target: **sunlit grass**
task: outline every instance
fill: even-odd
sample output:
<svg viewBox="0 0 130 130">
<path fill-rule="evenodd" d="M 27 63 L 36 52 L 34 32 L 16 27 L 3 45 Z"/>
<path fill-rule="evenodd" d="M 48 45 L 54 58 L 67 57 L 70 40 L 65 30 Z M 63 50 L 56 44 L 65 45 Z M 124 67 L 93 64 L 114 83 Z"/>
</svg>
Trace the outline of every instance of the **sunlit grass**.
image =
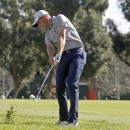
<svg viewBox="0 0 130 130">
<path fill-rule="evenodd" d="M 54 122 L 58 120 L 58 105 L 57 100 L 40 100 L 36 102 L 35 103 L 32 99 L 28 100 L 23 99 L 19 100 L 7 99 L 9 100 L 0 100 L 0 130 L 130 130 L 130 105 L 129 101 L 112 101 L 104 100 L 106 101 L 84 100 L 80 100 L 79 103 L 79 126 L 77 127 L 62 127 L 56 126 L 55 127 Z M 16 112 L 16 115 L 14 119 L 14 123 L 12 124 L 6 124 L 5 121 L 5 116 L 11 105 L 15 108 Z"/>
</svg>

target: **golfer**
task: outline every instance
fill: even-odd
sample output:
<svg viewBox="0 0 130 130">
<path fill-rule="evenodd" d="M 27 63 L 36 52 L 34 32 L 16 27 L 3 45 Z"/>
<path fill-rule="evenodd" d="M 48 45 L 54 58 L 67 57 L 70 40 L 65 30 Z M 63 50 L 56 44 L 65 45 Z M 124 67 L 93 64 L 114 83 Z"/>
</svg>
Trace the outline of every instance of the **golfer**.
<svg viewBox="0 0 130 130">
<path fill-rule="evenodd" d="M 56 88 L 57 96 L 59 107 L 59 119 L 55 124 L 62 126 L 78 126 L 78 104 L 79 96 L 78 83 L 83 70 L 84 66 L 86 63 L 86 53 L 84 49 L 84 46 L 80 38 L 78 33 L 73 25 L 67 17 L 62 14 L 59 14 L 56 16 L 51 17 L 47 11 L 43 10 L 39 10 L 34 16 L 34 20 L 33 27 L 39 27 L 45 29 L 47 29 L 45 35 L 45 42 L 47 47 L 47 51 L 51 65 L 55 65 L 58 64 L 56 72 Z M 68 111 L 67 101 L 66 90 L 67 86 L 69 88 L 70 96 L 70 108 Z"/>
</svg>

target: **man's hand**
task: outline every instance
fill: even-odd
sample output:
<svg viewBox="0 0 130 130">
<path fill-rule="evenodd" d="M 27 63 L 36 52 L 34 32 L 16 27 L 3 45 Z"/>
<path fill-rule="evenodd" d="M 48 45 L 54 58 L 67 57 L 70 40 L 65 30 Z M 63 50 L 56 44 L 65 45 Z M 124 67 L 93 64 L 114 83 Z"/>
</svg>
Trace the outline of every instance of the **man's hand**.
<svg viewBox="0 0 130 130">
<path fill-rule="evenodd" d="M 52 66 L 53 65 L 57 65 L 55 64 L 59 63 L 61 56 L 58 54 L 57 53 L 54 57 L 50 57 L 49 60 Z"/>
<path fill-rule="evenodd" d="M 61 58 L 62 57 L 58 54 L 57 54 L 54 56 L 56 63 L 60 63 L 59 62 Z"/>
<path fill-rule="evenodd" d="M 51 64 L 52 65 L 56 65 L 56 62 L 54 57 L 50 57 L 49 60 Z"/>
</svg>

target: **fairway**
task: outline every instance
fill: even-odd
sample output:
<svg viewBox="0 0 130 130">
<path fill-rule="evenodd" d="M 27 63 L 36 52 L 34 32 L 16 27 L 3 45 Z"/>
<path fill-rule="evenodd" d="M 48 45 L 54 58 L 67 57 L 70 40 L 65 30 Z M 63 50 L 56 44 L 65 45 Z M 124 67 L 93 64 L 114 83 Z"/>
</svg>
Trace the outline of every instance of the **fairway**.
<svg viewBox="0 0 130 130">
<path fill-rule="evenodd" d="M 130 130 L 130 103 L 129 101 L 125 101 L 101 100 L 80 100 L 79 103 L 79 126 L 77 127 L 70 127 L 56 126 L 55 127 L 54 122 L 58 120 L 58 105 L 57 100 L 39 100 L 36 102 L 30 99 L 8 99 L 4 100 L 0 99 L 0 130 Z M 16 114 L 14 118 L 14 123 L 10 123 L 10 124 L 5 123 L 5 119 L 7 111 L 7 110 L 11 109 L 10 108 L 12 104 L 15 110 L 16 110 Z"/>
</svg>

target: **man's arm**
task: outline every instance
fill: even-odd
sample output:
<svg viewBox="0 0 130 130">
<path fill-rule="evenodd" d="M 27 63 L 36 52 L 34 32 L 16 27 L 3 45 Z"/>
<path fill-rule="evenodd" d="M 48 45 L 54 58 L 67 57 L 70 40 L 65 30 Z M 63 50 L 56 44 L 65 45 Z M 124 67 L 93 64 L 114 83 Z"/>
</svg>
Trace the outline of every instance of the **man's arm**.
<svg viewBox="0 0 130 130">
<path fill-rule="evenodd" d="M 55 49 L 54 45 L 51 43 L 49 42 L 45 45 L 47 45 L 47 51 L 49 58 L 49 60 L 51 64 L 52 65 L 56 64 L 55 63 L 54 59 Z"/>
<path fill-rule="evenodd" d="M 58 36 L 59 34 L 58 41 L 58 46 L 57 53 L 54 57 L 55 52 L 55 48 L 53 44 L 49 42 L 47 44 L 47 50 L 49 57 L 49 59 L 52 65 L 53 65 L 60 61 L 60 58 L 62 54 L 66 41 L 66 28 L 61 28 L 59 29 L 58 30 Z"/>
<path fill-rule="evenodd" d="M 58 43 L 58 47 L 57 54 L 61 56 L 66 42 L 66 28 L 62 28 L 58 29 L 58 36 L 59 34 Z"/>
</svg>

